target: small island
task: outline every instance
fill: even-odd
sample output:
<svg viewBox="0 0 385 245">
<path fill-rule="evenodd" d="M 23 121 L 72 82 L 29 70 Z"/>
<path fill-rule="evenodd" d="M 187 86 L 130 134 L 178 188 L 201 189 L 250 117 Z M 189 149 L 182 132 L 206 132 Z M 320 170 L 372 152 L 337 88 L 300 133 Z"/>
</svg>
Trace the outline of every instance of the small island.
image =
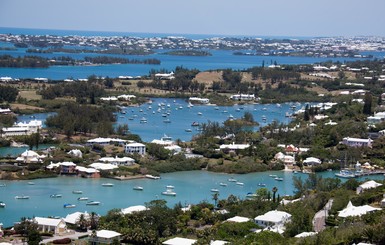
<svg viewBox="0 0 385 245">
<path fill-rule="evenodd" d="M 197 50 L 174 50 L 176 51 L 171 51 L 163 53 L 163 54 L 167 55 L 180 56 L 212 56 L 212 54 L 211 53 L 207 51 Z"/>
</svg>

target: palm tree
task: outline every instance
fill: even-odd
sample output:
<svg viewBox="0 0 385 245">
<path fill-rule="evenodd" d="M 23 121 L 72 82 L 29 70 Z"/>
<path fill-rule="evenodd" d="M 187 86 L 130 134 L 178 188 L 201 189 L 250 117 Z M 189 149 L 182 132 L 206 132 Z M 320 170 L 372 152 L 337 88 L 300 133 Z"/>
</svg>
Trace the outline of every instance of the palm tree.
<svg viewBox="0 0 385 245">
<path fill-rule="evenodd" d="M 211 196 L 213 196 L 214 204 L 215 205 L 214 208 L 217 208 L 217 202 L 219 197 L 219 193 L 217 192 L 216 192 Z"/>
<path fill-rule="evenodd" d="M 272 191 L 273 193 L 273 202 L 277 201 L 275 199 L 276 192 L 278 191 L 278 188 L 277 187 L 273 187 Z"/>
<path fill-rule="evenodd" d="M 84 214 L 80 214 L 80 215 L 76 223 L 77 227 L 81 230 L 83 231 L 88 229 L 87 228 L 88 223 L 86 219 Z"/>
<path fill-rule="evenodd" d="M 98 226 L 99 218 L 99 217 L 95 212 L 91 212 L 90 217 L 90 229 L 92 230 L 96 230 Z"/>
</svg>

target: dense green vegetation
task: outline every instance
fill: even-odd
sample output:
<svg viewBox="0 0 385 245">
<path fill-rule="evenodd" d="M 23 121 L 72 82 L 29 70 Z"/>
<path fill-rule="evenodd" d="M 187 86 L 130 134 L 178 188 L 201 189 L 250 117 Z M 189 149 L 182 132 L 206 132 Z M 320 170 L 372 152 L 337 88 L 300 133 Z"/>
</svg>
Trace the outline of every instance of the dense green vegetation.
<svg viewBox="0 0 385 245">
<path fill-rule="evenodd" d="M 0 67 L 21 68 L 27 68 L 25 67 L 34 68 L 45 68 L 49 67 L 49 63 L 47 59 L 37 56 L 30 56 L 16 57 L 16 58 L 9 55 L 1 55 L 0 58 Z"/>
<path fill-rule="evenodd" d="M 177 50 L 175 51 L 171 51 L 163 53 L 164 54 L 168 55 L 181 56 L 212 56 L 212 54 L 210 52 L 198 50 Z"/>
<path fill-rule="evenodd" d="M 15 87 L 1 85 L 0 88 L 0 103 L 8 102 L 9 103 L 16 101 L 16 99 L 18 95 L 18 89 L 14 88 Z"/>
<path fill-rule="evenodd" d="M 147 64 L 158 65 L 162 62 L 160 60 L 156 59 L 146 59 L 142 60 L 136 59 L 129 59 L 116 57 L 102 56 L 98 56 L 96 57 L 84 57 L 84 61 L 89 62 L 95 64 L 112 64 L 116 63 L 125 64 Z"/>
</svg>

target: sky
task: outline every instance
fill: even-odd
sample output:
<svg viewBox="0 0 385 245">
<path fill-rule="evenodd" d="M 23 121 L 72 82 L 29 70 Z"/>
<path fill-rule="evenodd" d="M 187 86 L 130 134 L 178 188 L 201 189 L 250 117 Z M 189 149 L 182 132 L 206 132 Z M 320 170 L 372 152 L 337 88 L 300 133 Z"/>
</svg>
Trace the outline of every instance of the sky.
<svg viewBox="0 0 385 245">
<path fill-rule="evenodd" d="M 385 37 L 385 0 L 379 0 L 275 0 L 271 1 L 245 0 L 0 0 L 0 27 L 34 28 L 41 29 L 79 30 L 121 32 L 193 34 L 257 36 L 295 36 L 299 37 L 342 36 L 380 36 Z"/>
</svg>

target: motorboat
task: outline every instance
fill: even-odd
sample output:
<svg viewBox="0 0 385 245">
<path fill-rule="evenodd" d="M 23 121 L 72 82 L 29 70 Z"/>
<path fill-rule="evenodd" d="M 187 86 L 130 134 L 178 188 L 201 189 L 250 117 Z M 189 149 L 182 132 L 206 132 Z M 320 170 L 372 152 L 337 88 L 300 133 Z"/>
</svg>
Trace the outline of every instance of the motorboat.
<svg viewBox="0 0 385 245">
<path fill-rule="evenodd" d="M 352 178 L 356 177 L 354 173 L 353 172 L 349 170 L 343 169 L 342 171 L 341 169 L 339 173 L 335 173 L 335 176 L 342 178 Z"/>
<path fill-rule="evenodd" d="M 90 198 L 86 197 L 80 197 L 76 200 L 81 201 L 86 201 Z"/>
<path fill-rule="evenodd" d="M 147 123 L 147 119 L 144 117 L 143 116 L 140 120 L 140 123 Z"/>
<path fill-rule="evenodd" d="M 133 187 L 133 191 L 134 190 L 142 191 L 143 189 L 143 187 L 141 186 L 137 186 Z"/>
<path fill-rule="evenodd" d="M 28 182 L 28 185 L 35 185 L 35 183 L 33 182 Z"/>
<path fill-rule="evenodd" d="M 53 198 L 60 198 L 63 196 L 60 194 L 51 194 L 50 197 Z"/>
<path fill-rule="evenodd" d="M 245 184 L 242 182 L 236 182 L 236 186 L 237 185 L 243 186 Z"/>
<path fill-rule="evenodd" d="M 90 205 L 95 206 L 100 204 L 100 202 L 98 201 L 90 201 L 86 203 L 86 205 Z"/>
<path fill-rule="evenodd" d="M 203 114 L 200 112 L 198 112 L 197 115 L 201 116 Z"/>
<path fill-rule="evenodd" d="M 192 129 L 185 129 L 185 132 L 192 132 Z"/>
<path fill-rule="evenodd" d="M 103 183 L 102 186 L 105 187 L 112 187 L 115 185 L 112 183 Z"/>
<path fill-rule="evenodd" d="M 172 185 L 167 185 L 166 188 L 169 189 L 174 189 L 176 187 Z"/>
<path fill-rule="evenodd" d="M 74 194 L 80 194 L 84 193 L 80 190 L 75 190 L 71 192 Z"/>
<path fill-rule="evenodd" d="M 267 184 L 261 183 L 259 183 L 258 186 L 265 187 L 266 185 Z"/>
<path fill-rule="evenodd" d="M 219 190 L 214 188 L 209 191 L 214 192 L 216 192 L 214 193 L 219 192 Z"/>
<path fill-rule="evenodd" d="M 246 194 L 246 197 L 249 198 L 253 198 L 258 197 L 258 195 L 254 193 L 250 192 Z"/>
<path fill-rule="evenodd" d="M 31 197 L 23 195 L 21 196 L 15 196 L 15 199 L 28 199 Z"/>
<path fill-rule="evenodd" d="M 271 177 L 276 178 L 277 176 L 278 175 L 270 174 L 269 177 Z"/>
<path fill-rule="evenodd" d="M 74 208 L 77 206 L 73 204 L 64 204 L 63 207 L 66 208 Z"/>
<path fill-rule="evenodd" d="M 199 125 L 199 123 L 194 121 L 191 125 L 191 126 L 196 127 L 200 126 Z"/>
<path fill-rule="evenodd" d="M 230 182 L 237 182 L 237 180 L 232 177 L 227 180 Z"/>
<path fill-rule="evenodd" d="M 5 208 L 6 206 L 6 204 L 2 201 L 0 201 L 0 208 Z"/>
<path fill-rule="evenodd" d="M 283 178 L 281 177 L 275 177 L 274 179 L 278 181 L 283 181 Z"/>
<path fill-rule="evenodd" d="M 164 123 L 171 123 L 171 120 L 167 118 L 168 119 L 163 120 Z"/>
<path fill-rule="evenodd" d="M 0 187 L 6 187 L 6 184 L 0 184 Z"/>
<path fill-rule="evenodd" d="M 225 187 L 227 186 L 227 184 L 222 182 L 218 185 Z"/>
<path fill-rule="evenodd" d="M 161 193 L 162 195 L 171 196 L 176 196 L 176 192 L 173 191 L 169 189 Z"/>
<path fill-rule="evenodd" d="M 156 180 L 160 179 L 160 176 L 156 176 L 148 174 L 144 176 L 147 178 Z"/>
</svg>

